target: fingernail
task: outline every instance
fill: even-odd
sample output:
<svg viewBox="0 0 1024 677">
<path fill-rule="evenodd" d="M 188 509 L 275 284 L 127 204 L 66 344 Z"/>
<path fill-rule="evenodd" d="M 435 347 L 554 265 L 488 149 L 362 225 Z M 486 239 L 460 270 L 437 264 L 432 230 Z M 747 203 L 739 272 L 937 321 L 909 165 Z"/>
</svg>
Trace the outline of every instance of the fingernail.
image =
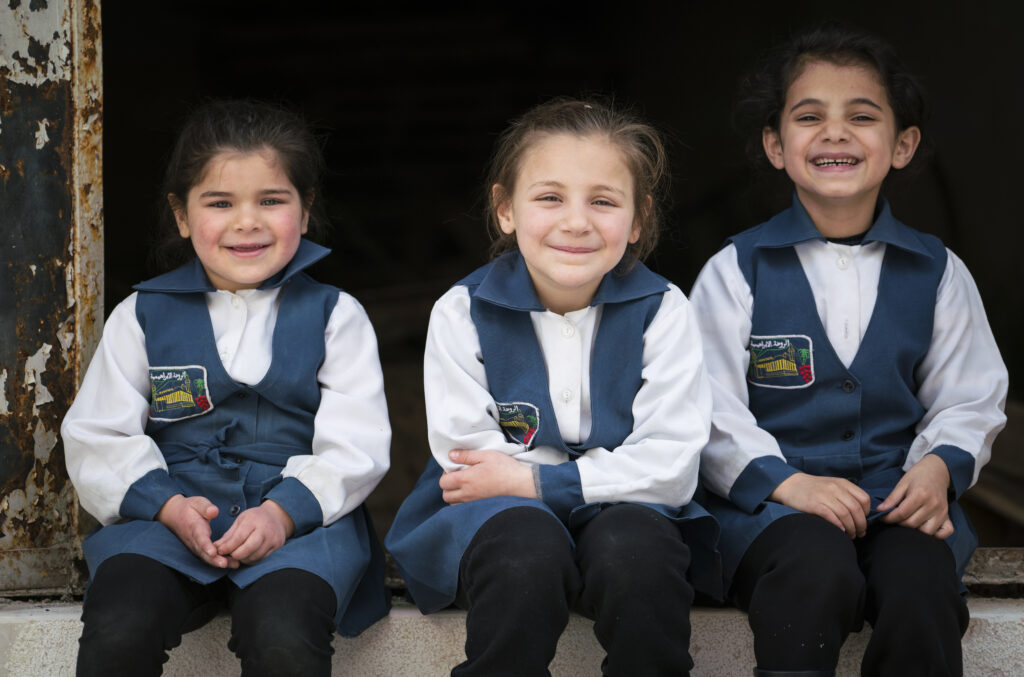
<svg viewBox="0 0 1024 677">
<path fill-rule="evenodd" d="M 459 460 L 461 454 L 459 451 L 453 450 L 449 452 L 449 456 L 451 460 L 455 461 Z"/>
</svg>

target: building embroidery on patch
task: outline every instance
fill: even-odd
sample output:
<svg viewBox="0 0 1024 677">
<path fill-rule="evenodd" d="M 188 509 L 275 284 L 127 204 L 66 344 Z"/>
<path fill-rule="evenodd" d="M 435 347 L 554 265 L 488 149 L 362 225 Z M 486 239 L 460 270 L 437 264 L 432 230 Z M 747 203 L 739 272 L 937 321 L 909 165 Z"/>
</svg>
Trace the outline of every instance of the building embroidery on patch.
<svg viewBox="0 0 1024 677">
<path fill-rule="evenodd" d="M 499 417 L 499 424 L 509 439 L 513 442 L 523 444 L 529 449 L 539 427 L 539 409 L 533 404 L 522 402 L 515 402 L 511 403 L 496 403 Z"/>
<path fill-rule="evenodd" d="M 213 406 L 207 384 L 207 373 L 205 367 L 196 365 L 169 367 L 151 367 L 149 371 L 151 391 L 150 419 L 158 421 L 176 421 L 204 414 L 212 410 Z"/>
<path fill-rule="evenodd" d="M 779 336 L 751 336 L 749 347 L 750 357 L 747 378 L 751 384 L 762 387 L 788 389 L 806 388 L 814 382 L 813 347 L 812 339 L 805 335 L 781 335 Z"/>
</svg>

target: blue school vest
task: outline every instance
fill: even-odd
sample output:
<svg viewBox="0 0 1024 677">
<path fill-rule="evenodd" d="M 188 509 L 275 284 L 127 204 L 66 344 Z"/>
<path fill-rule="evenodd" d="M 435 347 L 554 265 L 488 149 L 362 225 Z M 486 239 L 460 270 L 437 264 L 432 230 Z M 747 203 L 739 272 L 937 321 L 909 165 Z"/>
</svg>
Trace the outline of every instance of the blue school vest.
<svg viewBox="0 0 1024 677">
<path fill-rule="evenodd" d="M 292 538 L 262 561 L 233 570 L 216 569 L 200 561 L 157 521 L 141 519 L 102 528 L 84 544 L 91 572 L 106 558 L 126 551 L 149 556 L 205 584 L 226 575 L 242 588 L 271 571 L 296 567 L 316 574 L 332 585 L 338 604 L 336 621 L 342 634 L 354 635 L 388 612 L 390 596 L 383 584 L 383 555 L 366 513 L 362 506 L 326 528 L 315 496 L 295 478 L 282 479 L 280 472 L 291 456 L 310 453 L 320 393 L 316 375 L 325 357 L 324 333 L 340 290 L 314 281 L 301 270 L 327 254 L 327 250 L 304 240 L 290 264 L 260 288 L 282 287 L 272 343 L 272 362 L 262 381 L 251 386 L 234 381 L 225 371 L 218 352 L 204 293 L 212 290 L 198 261 L 137 285 L 136 317 L 145 335 L 151 387 L 150 410 L 145 433 L 157 443 L 168 465 L 168 471 L 153 471 L 133 485 L 121 505 L 122 515 L 146 514 L 147 488 L 171 481 L 182 494 L 206 496 L 220 509 L 211 525 L 213 541 L 225 532 L 239 513 L 271 497 L 289 512 L 297 526 Z"/>
<path fill-rule="evenodd" d="M 775 436 L 790 467 L 810 474 L 848 478 L 871 496 L 870 523 L 882 515 L 875 510 L 904 474 L 902 467 L 916 435 L 915 429 L 925 412 L 917 398 L 918 385 L 914 373 L 930 348 L 937 290 L 946 266 L 946 249 L 937 238 L 914 231 L 893 218 L 885 201 L 864 241 L 886 243 L 874 310 L 857 354 L 847 369 L 832 348 L 817 312 L 813 294 L 793 245 L 822 237 L 800 203 L 794 199 L 794 206 L 767 222 L 732 238 L 739 266 L 754 296 L 747 381 L 750 409 L 763 429 Z M 777 458 L 754 459 L 730 489 L 731 504 L 721 499 L 710 501 L 708 508 L 722 522 L 722 548 L 727 574 L 731 576 L 748 545 L 773 520 L 796 511 L 763 499 L 754 480 L 777 471 Z M 952 502 L 949 513 L 957 532 L 946 541 L 952 548 L 960 574 L 976 545 L 974 533 L 960 507 Z M 974 458 L 961 449 L 943 447 L 935 451 L 947 461 L 955 486 L 968 486 Z M 968 473 L 966 481 L 955 473 Z"/>
<path fill-rule="evenodd" d="M 573 461 L 588 449 L 598 447 L 615 450 L 633 430 L 632 403 L 641 384 L 643 335 L 659 308 L 668 282 L 639 263 L 626 275 L 606 274 L 590 305 L 604 304 L 591 359 L 591 395 L 592 429 L 584 443 L 572 445 L 563 442 L 549 394 L 548 375 L 529 312 L 546 310 L 536 295 L 522 256 L 515 252 L 504 255 L 459 282 L 471 295 L 470 313 L 479 338 L 489 388 L 499 411 L 499 422 L 509 440 L 529 448 L 548 445 L 564 451 Z M 445 505 L 437 483 L 443 471 L 432 457 L 422 477 L 400 510 L 386 542 L 417 604 L 425 613 L 445 607 L 454 599 L 461 556 L 479 527 L 498 512 L 519 505 L 537 506 L 552 513 L 571 529 L 580 527 L 609 504 L 584 503 L 577 465 L 573 462 L 539 466 L 545 501 L 512 497 L 495 497 L 452 506 Z M 645 504 L 678 522 L 694 555 L 689 577 L 699 589 L 715 597 L 721 596 L 716 544 L 718 527 L 702 507 L 693 502 L 682 508 Z"/>
</svg>

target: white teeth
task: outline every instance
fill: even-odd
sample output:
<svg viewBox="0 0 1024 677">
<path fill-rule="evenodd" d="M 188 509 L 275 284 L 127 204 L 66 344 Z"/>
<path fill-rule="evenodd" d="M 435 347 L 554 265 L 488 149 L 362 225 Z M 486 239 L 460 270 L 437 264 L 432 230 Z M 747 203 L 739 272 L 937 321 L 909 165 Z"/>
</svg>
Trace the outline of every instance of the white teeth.
<svg viewBox="0 0 1024 677">
<path fill-rule="evenodd" d="M 857 159 L 849 158 L 845 158 L 841 159 L 817 159 L 813 161 L 815 165 L 819 167 L 838 166 L 852 166 L 858 163 Z"/>
</svg>

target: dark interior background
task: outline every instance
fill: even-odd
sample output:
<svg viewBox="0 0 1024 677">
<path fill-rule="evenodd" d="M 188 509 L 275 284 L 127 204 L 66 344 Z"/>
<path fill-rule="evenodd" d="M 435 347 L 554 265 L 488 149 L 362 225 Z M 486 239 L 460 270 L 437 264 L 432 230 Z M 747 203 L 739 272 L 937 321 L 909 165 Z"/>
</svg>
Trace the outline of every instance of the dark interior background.
<svg viewBox="0 0 1024 677">
<path fill-rule="evenodd" d="M 929 90 L 934 115 L 925 131 L 935 144 L 930 163 L 885 189 L 898 218 L 940 237 L 964 259 L 976 278 L 1011 377 L 1011 397 L 1021 399 L 1023 296 L 1017 275 L 1024 239 L 1020 204 L 1024 65 L 1018 43 L 1024 22 L 1005 13 L 1012 3 L 878 2 L 674 2 L 504 3 L 491 7 L 429 7 L 388 3 L 225 3 L 152 0 L 144 3 L 103 3 L 105 253 L 107 311 L 130 292 L 130 285 L 154 273 L 146 264 L 164 161 L 184 112 L 205 97 L 257 97 L 285 102 L 302 112 L 325 136 L 329 173 L 323 194 L 333 226 L 331 255 L 313 274 L 354 294 L 368 309 L 379 337 L 394 433 L 392 470 L 369 503 L 382 532 L 426 461 L 421 378 L 422 345 L 430 305 L 449 285 L 485 261 L 488 242 L 481 216 L 482 175 L 494 140 L 510 119 L 549 96 L 597 93 L 634 106 L 669 136 L 674 178 L 673 201 L 659 249 L 647 263 L 688 290 L 701 266 L 727 235 L 762 221 L 790 201 L 786 181 L 752 173 L 730 115 L 738 78 L 767 47 L 812 22 L 837 18 L 873 31 L 892 41 Z M 981 528 L 983 544 L 1024 542 L 1018 527 Z"/>
</svg>

